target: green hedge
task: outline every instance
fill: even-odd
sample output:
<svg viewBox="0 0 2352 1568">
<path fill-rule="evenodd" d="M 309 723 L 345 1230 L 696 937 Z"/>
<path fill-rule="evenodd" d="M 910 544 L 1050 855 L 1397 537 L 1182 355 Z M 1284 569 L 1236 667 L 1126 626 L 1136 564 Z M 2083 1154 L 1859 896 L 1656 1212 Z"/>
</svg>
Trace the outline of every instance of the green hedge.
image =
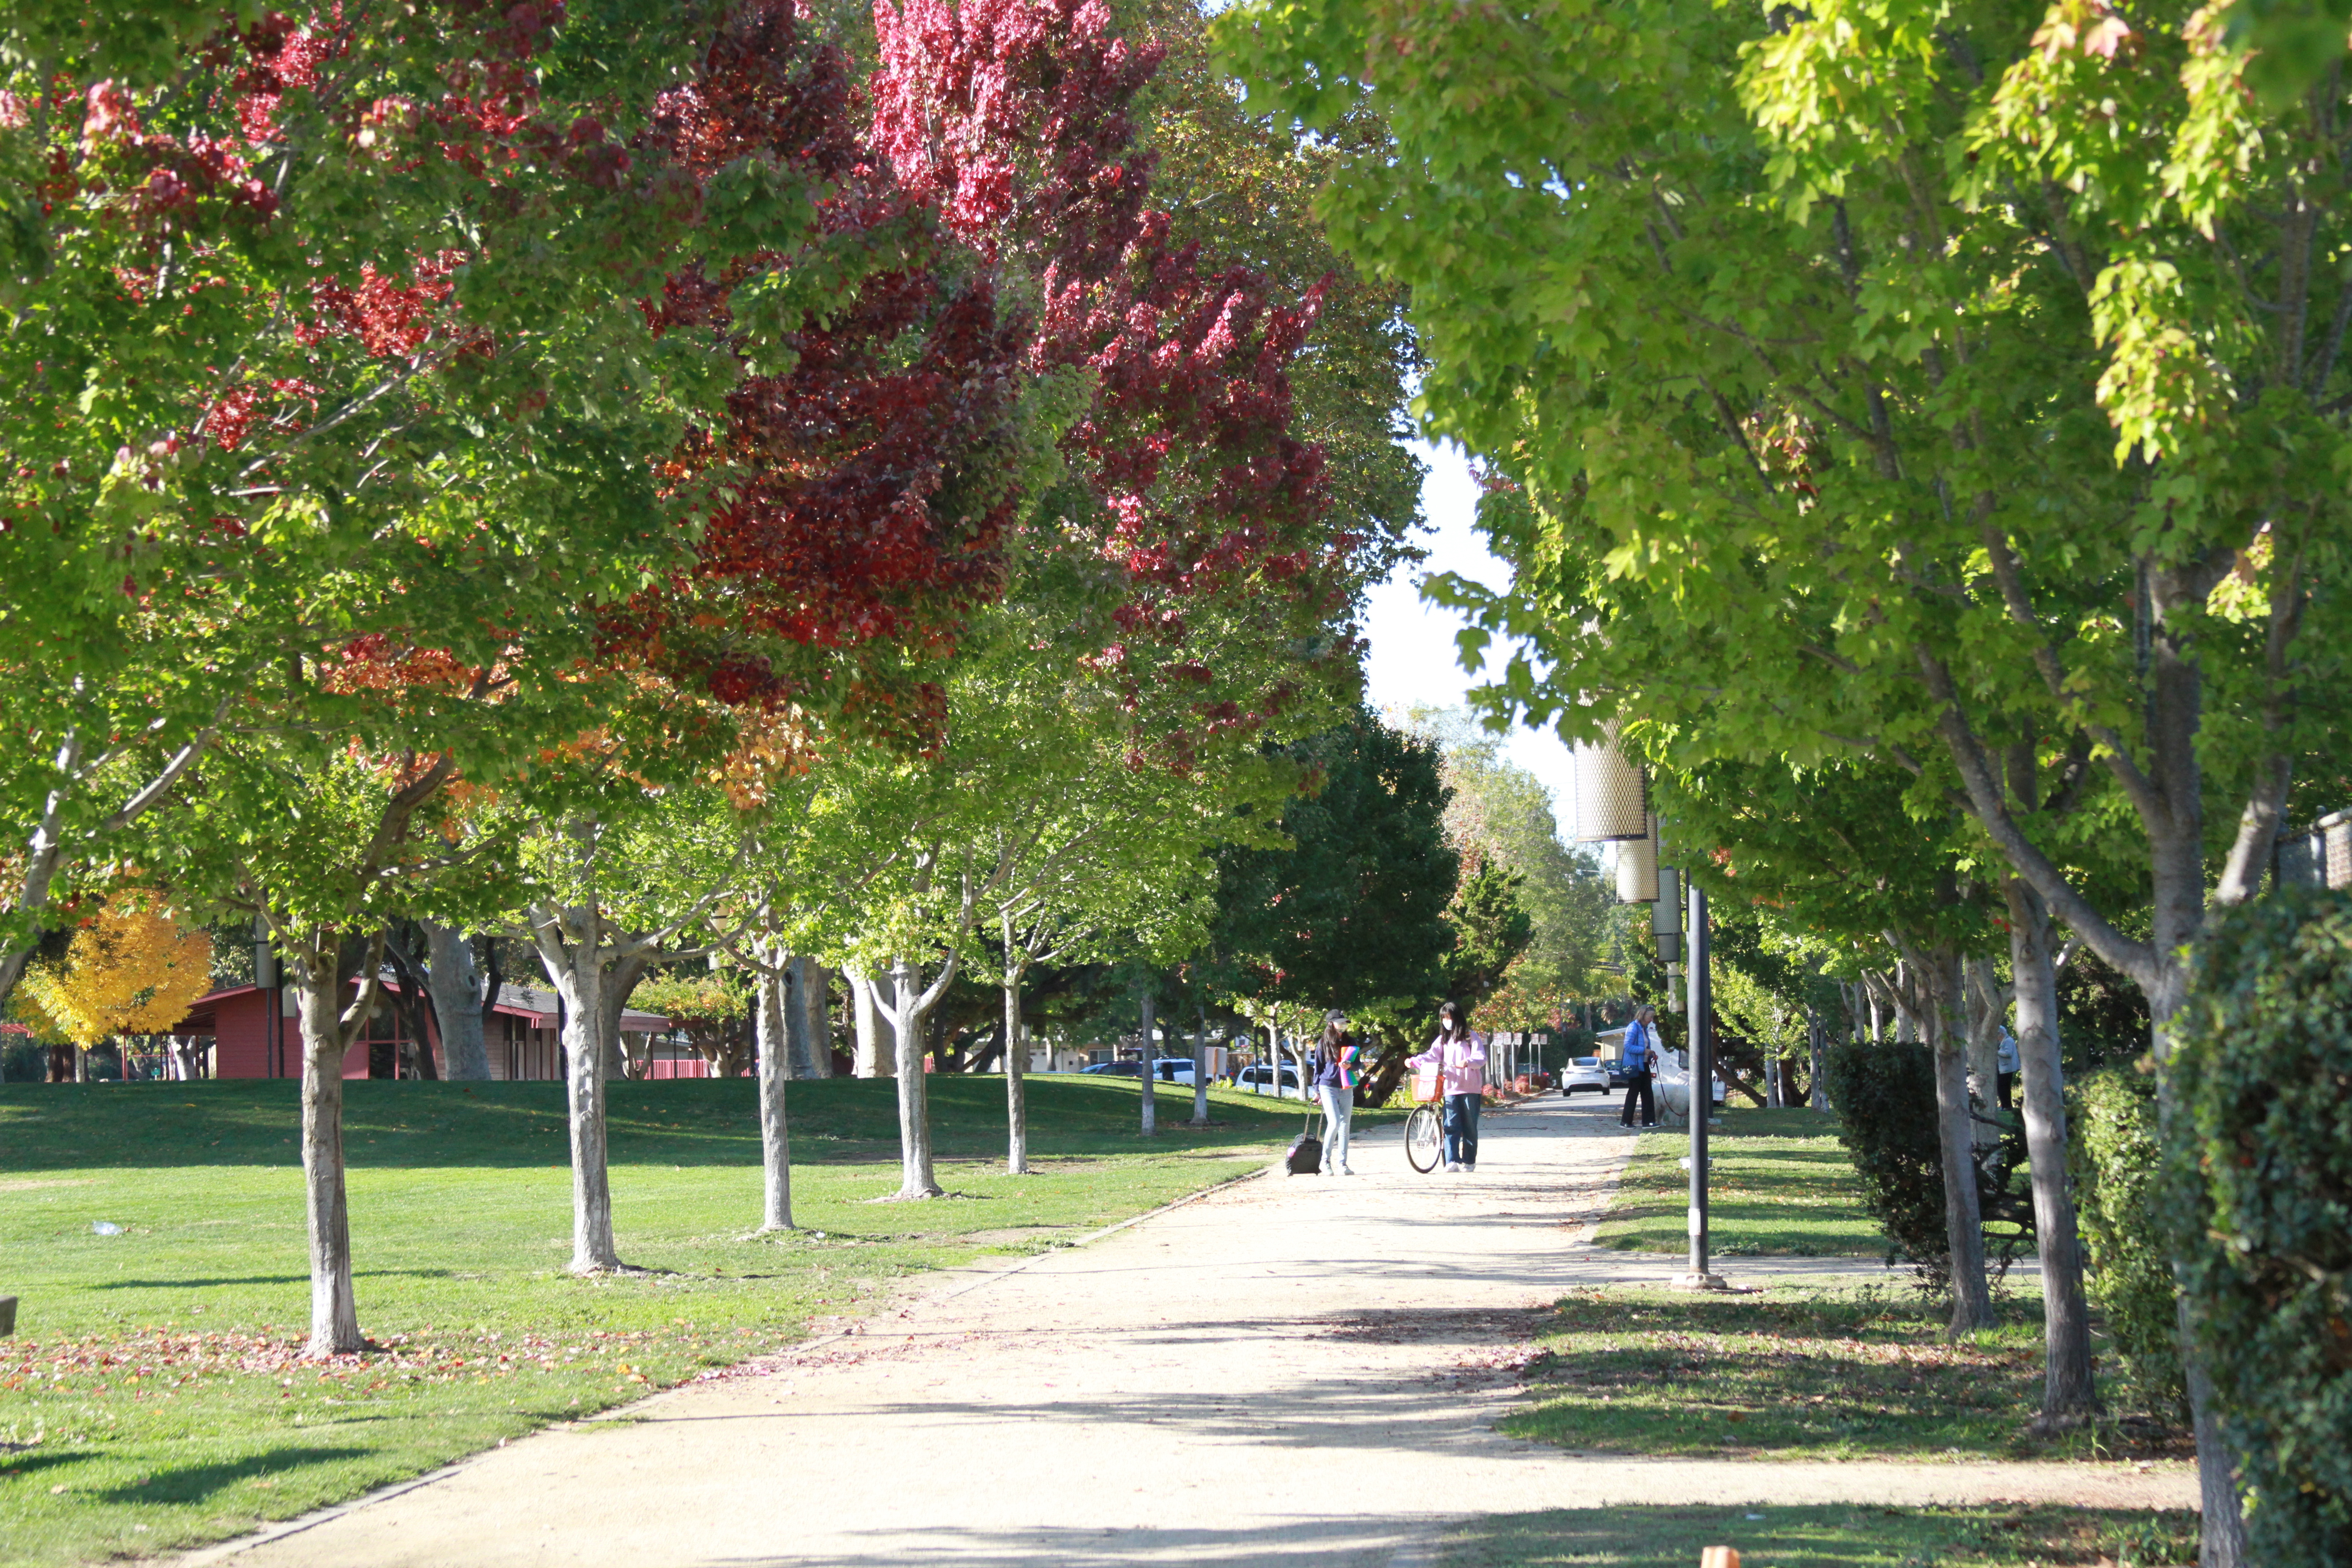
<svg viewBox="0 0 2352 1568">
<path fill-rule="evenodd" d="M 1865 1205 L 1893 1243 L 1889 1258 L 1911 1262 L 1929 1288 L 1941 1293 L 1951 1285 L 1932 1049 L 1924 1044 L 1901 1042 L 1864 1043 L 1834 1042 L 1826 1054 L 1824 1077 L 1839 1124 L 1839 1135 L 1864 1184 Z M 2013 1173 L 2008 1182 L 1998 1181 L 1979 1169 L 1979 1196 L 1987 1228 L 1988 1255 L 2004 1268 L 2031 1237 L 2031 1195 L 2021 1185 L 2026 1167 L 2021 1126 L 2015 1119 L 1994 1152 L 1999 1170 Z"/>
<path fill-rule="evenodd" d="M 2160 1162 L 2156 1084 L 2152 1077 L 2126 1067 L 2095 1073 L 2069 1087 L 2070 1161 L 2083 1237 L 2088 1255 L 2087 1295 L 2103 1314 L 2111 1340 L 2150 1412 L 2179 1422 L 2187 1420 L 2186 1392 L 2179 1352 L 2179 1290 L 2156 1208 Z"/>
<path fill-rule="evenodd" d="M 2199 948 L 2190 999 L 2176 1025 L 2162 1215 L 2186 1248 L 2183 1275 L 2200 1355 L 2211 1371 L 2225 1424 L 2249 1490 L 2250 1560 L 2274 1568 L 2352 1563 L 2352 897 L 2291 889 L 2217 917 Z"/>
</svg>

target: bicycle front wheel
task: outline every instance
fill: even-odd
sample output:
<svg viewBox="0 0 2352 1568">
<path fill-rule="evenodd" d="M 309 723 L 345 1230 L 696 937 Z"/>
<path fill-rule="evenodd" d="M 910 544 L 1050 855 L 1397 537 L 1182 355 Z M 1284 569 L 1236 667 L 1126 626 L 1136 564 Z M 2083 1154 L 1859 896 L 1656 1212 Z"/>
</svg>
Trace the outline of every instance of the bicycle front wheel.
<svg viewBox="0 0 2352 1568">
<path fill-rule="evenodd" d="M 1417 1173 L 1428 1173 L 1439 1163 L 1443 1144 L 1443 1134 L 1440 1116 L 1435 1106 L 1424 1104 L 1415 1108 L 1409 1118 L 1405 1132 L 1405 1149 L 1409 1163 Z"/>
</svg>

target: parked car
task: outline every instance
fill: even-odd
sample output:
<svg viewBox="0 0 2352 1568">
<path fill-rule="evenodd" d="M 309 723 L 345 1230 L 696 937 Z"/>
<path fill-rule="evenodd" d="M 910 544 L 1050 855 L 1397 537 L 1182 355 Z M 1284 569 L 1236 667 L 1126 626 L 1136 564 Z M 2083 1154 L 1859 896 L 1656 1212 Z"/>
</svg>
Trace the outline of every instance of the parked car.
<svg viewBox="0 0 2352 1568">
<path fill-rule="evenodd" d="M 1592 1089 L 1606 1097 L 1612 1087 L 1611 1073 L 1599 1058 L 1587 1057 L 1571 1059 L 1561 1074 L 1561 1092 L 1564 1097 L 1571 1097 L 1580 1089 Z"/>
<path fill-rule="evenodd" d="M 1194 1063 L 1191 1058 L 1162 1058 L 1154 1063 L 1158 1080 L 1190 1087 L 1193 1084 Z M 1099 1076 L 1140 1077 L 1140 1063 L 1130 1058 L 1094 1064 L 1080 1069 L 1081 1074 Z"/>
<path fill-rule="evenodd" d="M 1613 1090 L 1631 1087 L 1632 1075 L 1622 1058 L 1605 1058 L 1603 1064 L 1609 1075 L 1610 1088 Z"/>
<path fill-rule="evenodd" d="M 1245 1089 L 1255 1088 L 1262 1090 L 1277 1083 L 1273 1069 L 1265 1064 L 1257 1064 L 1243 1068 L 1235 1079 L 1237 1087 Z M 1293 1064 L 1285 1063 L 1280 1066 L 1279 1088 L 1286 1091 L 1297 1089 L 1299 1080 Z"/>
<path fill-rule="evenodd" d="M 1675 1116 L 1688 1115 L 1687 1067 L 1683 1054 L 1675 1051 L 1661 1052 L 1655 1078 L 1658 1100 L 1662 1108 Z M 1719 1075 L 1711 1075 L 1712 1104 L 1719 1110 L 1725 1101 L 1725 1085 Z"/>
</svg>

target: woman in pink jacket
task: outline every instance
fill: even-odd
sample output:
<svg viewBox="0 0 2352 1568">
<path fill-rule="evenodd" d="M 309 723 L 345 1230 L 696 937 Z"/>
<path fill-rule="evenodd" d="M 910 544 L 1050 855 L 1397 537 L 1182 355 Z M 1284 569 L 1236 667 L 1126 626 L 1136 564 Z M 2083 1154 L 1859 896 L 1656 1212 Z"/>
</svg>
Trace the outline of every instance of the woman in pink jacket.
<svg viewBox="0 0 2352 1568">
<path fill-rule="evenodd" d="M 1448 1000 L 1439 1010 L 1440 1030 L 1430 1049 L 1408 1061 L 1412 1068 L 1436 1069 L 1443 1096 L 1444 1156 L 1447 1172 L 1473 1172 L 1476 1162 L 1478 1112 L 1483 1100 L 1486 1039 L 1462 1022 L 1457 1005 Z"/>
</svg>

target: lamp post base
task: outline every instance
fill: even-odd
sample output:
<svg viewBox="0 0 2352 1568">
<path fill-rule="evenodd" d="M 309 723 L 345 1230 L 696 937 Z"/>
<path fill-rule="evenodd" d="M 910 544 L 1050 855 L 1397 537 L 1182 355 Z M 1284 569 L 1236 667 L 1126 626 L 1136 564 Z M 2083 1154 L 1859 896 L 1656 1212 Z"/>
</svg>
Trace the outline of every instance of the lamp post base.
<svg viewBox="0 0 2352 1568">
<path fill-rule="evenodd" d="M 1686 1272 L 1674 1277 L 1670 1288 L 1679 1290 L 1707 1291 L 1729 1291 L 1734 1288 L 1724 1277 L 1711 1272 Z"/>
</svg>

